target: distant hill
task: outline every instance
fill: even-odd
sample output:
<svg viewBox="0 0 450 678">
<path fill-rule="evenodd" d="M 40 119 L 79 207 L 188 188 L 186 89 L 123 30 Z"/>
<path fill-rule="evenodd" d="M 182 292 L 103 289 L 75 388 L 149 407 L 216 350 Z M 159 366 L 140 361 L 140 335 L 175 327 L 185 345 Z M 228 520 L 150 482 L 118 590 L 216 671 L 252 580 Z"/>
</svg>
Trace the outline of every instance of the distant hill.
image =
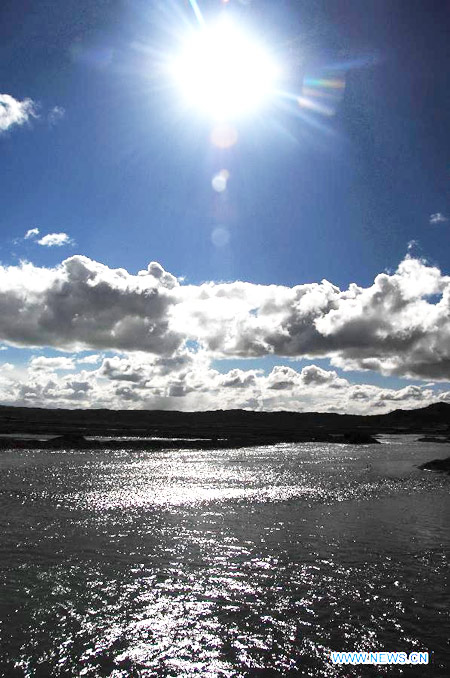
<svg viewBox="0 0 450 678">
<path fill-rule="evenodd" d="M 138 435 L 193 438 L 232 438 L 253 437 L 283 440 L 322 439 L 326 436 L 341 435 L 346 432 L 361 431 L 369 434 L 390 433 L 450 433 L 450 403 L 436 403 L 424 408 L 411 410 L 396 410 L 387 414 L 366 416 L 307 412 L 259 412 L 239 410 L 224 410 L 201 412 L 188 412 L 149 410 L 114 410 L 100 409 L 78 410 L 48 409 L 0 406 L 0 433 L 17 434 L 23 433 L 52 434 L 78 433 L 84 435 Z"/>
</svg>

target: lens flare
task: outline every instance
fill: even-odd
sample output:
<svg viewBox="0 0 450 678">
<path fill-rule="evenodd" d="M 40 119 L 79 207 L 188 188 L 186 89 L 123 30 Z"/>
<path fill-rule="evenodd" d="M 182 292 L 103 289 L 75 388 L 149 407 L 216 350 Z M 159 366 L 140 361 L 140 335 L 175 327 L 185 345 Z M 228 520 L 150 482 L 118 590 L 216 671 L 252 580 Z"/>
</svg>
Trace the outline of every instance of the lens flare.
<svg viewBox="0 0 450 678">
<path fill-rule="evenodd" d="M 215 125 L 211 132 L 211 141 L 214 146 L 221 149 L 225 149 L 230 148 L 235 145 L 238 139 L 238 135 L 237 131 L 234 126 L 224 123 Z"/>
<path fill-rule="evenodd" d="M 229 177 L 229 173 L 227 169 L 223 169 L 215 175 L 212 180 L 212 186 L 215 191 L 219 193 L 223 193 L 226 190 Z"/>
<path fill-rule="evenodd" d="M 217 227 L 212 231 L 211 238 L 212 242 L 215 246 L 219 248 L 224 247 L 229 243 L 230 239 L 230 234 L 228 229 L 221 227 Z"/>
<path fill-rule="evenodd" d="M 302 93 L 297 99 L 300 107 L 320 114 L 326 116 L 333 116 L 342 99 L 345 88 L 345 79 L 343 76 L 337 77 L 312 77 L 304 77 Z"/>
</svg>

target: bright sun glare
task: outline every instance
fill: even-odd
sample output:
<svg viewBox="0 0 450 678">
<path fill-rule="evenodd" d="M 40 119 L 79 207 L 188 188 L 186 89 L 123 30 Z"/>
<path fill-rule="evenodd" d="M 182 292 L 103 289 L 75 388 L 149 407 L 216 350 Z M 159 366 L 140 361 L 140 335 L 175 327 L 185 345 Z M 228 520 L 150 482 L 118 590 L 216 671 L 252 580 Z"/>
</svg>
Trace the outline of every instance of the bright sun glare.
<svg viewBox="0 0 450 678">
<path fill-rule="evenodd" d="M 243 33 L 229 21 L 224 19 L 211 27 L 201 27 L 188 39 L 173 65 L 173 74 L 185 101 L 188 105 L 218 120 L 225 120 L 245 115 L 254 112 L 266 103 L 273 92 L 278 71 L 277 65 L 266 50 L 250 37 Z"/>
</svg>

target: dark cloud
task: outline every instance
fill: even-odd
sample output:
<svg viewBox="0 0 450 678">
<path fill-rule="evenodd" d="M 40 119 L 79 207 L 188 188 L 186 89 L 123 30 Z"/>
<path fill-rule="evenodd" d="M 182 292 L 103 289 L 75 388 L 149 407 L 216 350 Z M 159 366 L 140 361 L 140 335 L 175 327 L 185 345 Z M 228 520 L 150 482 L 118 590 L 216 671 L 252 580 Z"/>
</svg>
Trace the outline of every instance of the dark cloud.
<svg viewBox="0 0 450 678">
<path fill-rule="evenodd" d="M 330 357 L 335 365 L 345 369 L 362 370 L 375 370 L 383 374 L 438 380 L 450 379 L 450 279 L 437 269 L 420 260 L 407 257 L 400 265 L 395 273 L 378 275 L 371 286 L 363 288 L 353 284 L 343 291 L 326 281 L 289 288 L 278 286 L 247 286 L 243 283 L 229 283 L 227 296 L 225 286 L 201 286 L 197 291 L 197 297 L 192 293 L 185 298 L 186 307 L 192 312 L 188 325 L 205 347 L 218 355 L 233 357 L 255 357 L 270 354 L 292 357 Z M 208 311 L 215 308 L 214 319 L 208 324 Z M 278 388 L 288 387 L 289 383 L 280 381 Z"/>
<path fill-rule="evenodd" d="M 258 372 L 254 371 L 246 371 L 238 369 L 231 369 L 227 374 L 223 375 L 220 381 L 220 386 L 227 388 L 245 388 L 255 386 Z"/>
<path fill-rule="evenodd" d="M 142 383 L 145 377 L 144 370 L 140 367 L 134 367 L 129 361 L 118 358 L 111 359 L 105 359 L 99 371 L 99 375 L 114 381 L 128 381 L 136 383 Z"/>
<path fill-rule="evenodd" d="M 157 264 L 150 264 L 148 271 L 135 276 L 122 269 L 112 269 L 82 256 L 73 256 L 54 269 L 37 268 L 30 264 L 23 264 L 19 267 L 0 268 L 0 336 L 3 340 L 19 346 L 49 346 L 62 349 L 79 350 L 88 348 L 105 349 L 143 350 L 160 354 L 172 354 L 180 345 L 185 337 L 169 329 L 169 308 L 175 302 L 171 292 L 178 284 L 174 276 L 167 273 Z"/>
</svg>

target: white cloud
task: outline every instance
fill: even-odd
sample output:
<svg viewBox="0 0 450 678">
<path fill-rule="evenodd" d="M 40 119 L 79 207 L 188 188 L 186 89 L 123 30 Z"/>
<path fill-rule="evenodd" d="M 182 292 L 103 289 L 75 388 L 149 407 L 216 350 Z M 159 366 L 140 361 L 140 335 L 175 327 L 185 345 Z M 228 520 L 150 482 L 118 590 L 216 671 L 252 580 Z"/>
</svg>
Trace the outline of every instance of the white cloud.
<svg viewBox="0 0 450 678">
<path fill-rule="evenodd" d="M 77 359 L 77 363 L 80 364 L 97 364 L 102 358 L 103 357 L 99 354 L 93 354 Z"/>
<path fill-rule="evenodd" d="M 59 106 L 54 106 L 49 112 L 47 117 L 50 124 L 50 125 L 54 125 L 65 116 L 65 110 L 63 107 Z"/>
<path fill-rule="evenodd" d="M 71 244 L 71 240 L 67 233 L 51 233 L 44 236 L 37 241 L 39 245 L 48 247 L 61 246 Z"/>
<path fill-rule="evenodd" d="M 448 218 L 444 215 L 439 212 L 434 214 L 430 215 L 430 224 L 435 224 L 444 223 L 448 221 Z"/>
<path fill-rule="evenodd" d="M 29 98 L 20 101 L 7 94 L 0 94 L 0 133 L 5 131 L 15 125 L 19 126 L 25 124 L 31 117 L 36 118 L 37 116 L 35 103 Z"/>
<path fill-rule="evenodd" d="M 73 358 L 61 357 L 50 357 L 40 356 L 31 358 L 29 365 L 32 370 L 40 371 L 69 370 L 73 370 L 75 366 Z"/>
<path fill-rule="evenodd" d="M 24 239 L 28 239 L 36 237 L 39 233 L 39 229 L 37 228 L 32 228 L 28 230 L 27 230 L 24 236 Z"/>
</svg>

